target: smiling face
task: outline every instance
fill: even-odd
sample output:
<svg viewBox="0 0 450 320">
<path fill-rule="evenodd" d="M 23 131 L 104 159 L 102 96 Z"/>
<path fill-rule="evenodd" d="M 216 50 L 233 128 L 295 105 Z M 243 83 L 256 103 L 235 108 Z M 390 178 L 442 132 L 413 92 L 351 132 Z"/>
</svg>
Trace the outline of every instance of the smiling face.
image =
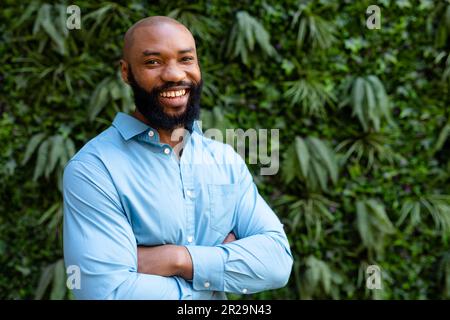
<svg viewBox="0 0 450 320">
<path fill-rule="evenodd" d="M 152 17 L 140 21 L 128 31 L 125 37 L 124 57 L 121 61 L 122 77 L 133 89 L 136 106 L 152 126 L 170 130 L 177 126 L 187 125 L 185 122 L 192 122 L 194 118 L 198 117 L 201 86 L 201 75 L 197 57 L 194 38 L 184 26 L 169 18 L 163 17 Z"/>
</svg>

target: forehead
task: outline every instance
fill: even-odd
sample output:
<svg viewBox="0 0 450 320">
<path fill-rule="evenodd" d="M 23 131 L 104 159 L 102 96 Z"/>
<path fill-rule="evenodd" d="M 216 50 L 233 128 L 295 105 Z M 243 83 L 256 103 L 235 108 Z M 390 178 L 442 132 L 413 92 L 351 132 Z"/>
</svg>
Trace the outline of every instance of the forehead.
<svg viewBox="0 0 450 320">
<path fill-rule="evenodd" d="M 152 51 L 159 52 L 163 55 L 175 55 L 180 51 L 190 48 L 195 48 L 195 42 L 193 37 L 189 31 L 182 25 L 168 24 L 163 23 L 163 24 L 144 26 L 138 27 L 133 34 L 133 44 L 131 48 L 131 55 L 138 58 L 143 56 L 143 51 Z"/>
</svg>

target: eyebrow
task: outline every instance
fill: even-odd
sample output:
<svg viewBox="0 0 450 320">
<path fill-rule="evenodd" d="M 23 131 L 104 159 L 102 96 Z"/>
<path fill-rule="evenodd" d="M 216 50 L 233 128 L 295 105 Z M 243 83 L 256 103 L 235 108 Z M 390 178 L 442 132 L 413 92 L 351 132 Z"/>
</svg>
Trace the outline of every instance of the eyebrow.
<svg viewBox="0 0 450 320">
<path fill-rule="evenodd" d="M 149 56 L 153 55 L 157 56 L 161 56 L 161 53 L 159 52 L 147 50 L 144 50 L 143 53 L 144 56 Z M 194 48 L 189 48 L 181 50 L 180 51 L 179 49 L 178 54 L 182 54 L 189 53 L 194 51 Z"/>
</svg>

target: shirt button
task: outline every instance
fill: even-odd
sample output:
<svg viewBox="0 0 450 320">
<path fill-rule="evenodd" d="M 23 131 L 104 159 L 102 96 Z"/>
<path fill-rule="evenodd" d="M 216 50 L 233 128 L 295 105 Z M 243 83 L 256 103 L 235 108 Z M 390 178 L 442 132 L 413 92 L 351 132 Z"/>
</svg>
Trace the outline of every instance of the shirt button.
<svg viewBox="0 0 450 320">
<path fill-rule="evenodd" d="M 150 136 L 148 137 L 153 137 L 154 135 L 154 131 L 150 130 L 148 134 Z"/>
<path fill-rule="evenodd" d="M 242 291 L 242 293 L 246 294 L 248 291 L 245 287 Z"/>
<path fill-rule="evenodd" d="M 188 197 L 193 197 L 193 192 L 189 190 L 187 190 L 186 193 Z"/>
<path fill-rule="evenodd" d="M 165 148 L 164 151 L 164 153 L 168 155 L 170 153 L 170 149 L 169 148 Z"/>
<path fill-rule="evenodd" d="M 193 237 L 191 236 L 190 235 L 187 239 L 188 242 L 191 243 L 193 242 Z"/>
<path fill-rule="evenodd" d="M 204 285 L 205 288 L 209 288 L 210 287 L 210 283 L 209 282 L 205 282 Z"/>
</svg>

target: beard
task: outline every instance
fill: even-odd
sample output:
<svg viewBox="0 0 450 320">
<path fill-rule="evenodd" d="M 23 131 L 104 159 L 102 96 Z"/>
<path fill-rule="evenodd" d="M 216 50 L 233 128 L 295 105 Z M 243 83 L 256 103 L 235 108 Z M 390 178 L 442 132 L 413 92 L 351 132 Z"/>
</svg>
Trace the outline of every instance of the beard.
<svg viewBox="0 0 450 320">
<path fill-rule="evenodd" d="M 192 133 L 193 122 L 199 118 L 200 110 L 200 100 L 202 88 L 202 80 L 197 84 L 185 82 L 166 82 L 163 86 L 156 87 L 149 91 L 140 86 L 137 82 L 130 67 L 128 68 L 128 80 L 133 92 L 135 105 L 138 110 L 145 118 L 150 126 L 156 129 L 161 129 L 171 131 L 178 127 L 182 127 L 188 130 Z M 180 114 L 174 115 L 167 114 L 164 110 L 164 106 L 160 103 L 159 98 L 161 92 L 176 86 L 185 86 L 189 87 L 189 96 L 186 108 L 184 112 Z"/>
</svg>

